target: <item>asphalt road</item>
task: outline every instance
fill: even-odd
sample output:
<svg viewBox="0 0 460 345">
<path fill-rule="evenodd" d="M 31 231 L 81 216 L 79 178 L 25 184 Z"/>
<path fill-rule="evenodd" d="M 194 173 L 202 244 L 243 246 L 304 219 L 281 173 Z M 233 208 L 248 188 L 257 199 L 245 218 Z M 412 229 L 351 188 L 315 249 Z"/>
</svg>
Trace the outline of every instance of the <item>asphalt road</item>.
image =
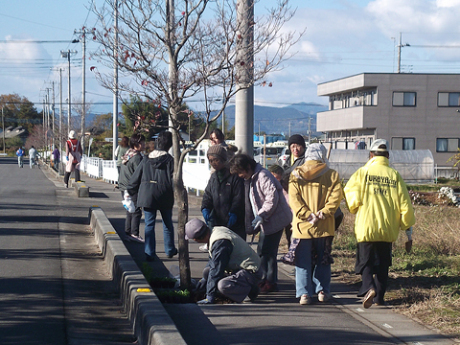
<svg viewBox="0 0 460 345">
<path fill-rule="evenodd" d="M 87 224 L 88 206 L 73 202 L 74 198 L 72 190 L 63 188 L 62 181 L 51 181 L 37 167 L 30 169 L 26 158 L 22 169 L 18 167 L 16 158 L 0 158 L 0 344 L 38 344 L 42 345 L 93 344 L 123 344 L 132 343 L 133 339 L 127 318 L 121 311 L 117 295 Z"/>
</svg>

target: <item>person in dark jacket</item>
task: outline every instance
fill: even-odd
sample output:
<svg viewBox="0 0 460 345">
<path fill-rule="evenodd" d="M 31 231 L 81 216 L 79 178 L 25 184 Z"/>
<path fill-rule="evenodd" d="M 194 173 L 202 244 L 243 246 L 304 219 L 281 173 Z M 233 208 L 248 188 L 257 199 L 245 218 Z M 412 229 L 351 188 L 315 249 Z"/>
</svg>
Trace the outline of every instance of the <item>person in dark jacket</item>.
<svg viewBox="0 0 460 345">
<path fill-rule="evenodd" d="M 178 253 L 177 249 L 174 244 L 174 231 L 172 219 L 172 214 L 174 202 L 173 180 L 174 158 L 167 152 L 172 146 L 172 133 L 164 131 L 159 134 L 156 149 L 149 154 L 137 168 L 130 180 L 127 190 L 131 196 L 138 191 L 137 206 L 143 208 L 145 219 L 145 252 L 147 261 L 154 261 L 156 241 L 155 240 L 155 224 L 157 212 L 159 209 L 163 221 L 164 247 L 167 257 L 171 258 Z"/>
<path fill-rule="evenodd" d="M 224 226 L 233 231 L 245 240 L 246 236 L 244 225 L 244 183 L 242 179 L 235 174 L 231 174 L 227 164 L 227 152 L 221 145 L 214 145 L 209 148 L 207 153 L 208 159 L 212 167 L 215 171 L 211 176 L 204 193 L 202 201 L 201 210 L 204 218 L 206 222 L 211 228 L 215 226 Z"/>
<path fill-rule="evenodd" d="M 143 159 L 142 151 L 145 149 L 145 139 L 143 135 L 137 134 L 133 134 L 129 141 L 129 148 L 121 158 L 121 165 L 120 174 L 118 182 L 118 185 L 122 195 L 122 199 L 124 199 L 124 194 L 127 189 L 131 177 L 134 173 L 136 169 L 141 163 Z M 139 233 L 140 223 L 142 216 L 142 210 L 137 204 L 137 200 L 138 192 L 131 195 L 132 201 L 136 207 L 133 213 L 126 211 L 125 230 L 126 238 L 141 243 L 145 243 Z"/>
</svg>

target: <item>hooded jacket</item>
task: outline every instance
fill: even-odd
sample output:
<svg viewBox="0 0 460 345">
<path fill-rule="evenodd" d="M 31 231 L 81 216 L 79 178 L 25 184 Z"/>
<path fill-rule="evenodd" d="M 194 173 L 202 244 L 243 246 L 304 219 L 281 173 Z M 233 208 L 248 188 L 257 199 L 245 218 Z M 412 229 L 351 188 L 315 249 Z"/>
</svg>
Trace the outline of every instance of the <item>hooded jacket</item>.
<svg viewBox="0 0 460 345">
<path fill-rule="evenodd" d="M 355 228 L 355 234 L 358 242 L 395 242 L 399 234 L 399 230 L 406 230 L 415 223 L 415 219 L 414 212 L 409 194 L 405 183 L 399 173 L 394 169 L 389 166 L 389 161 L 386 157 L 380 156 L 376 156 L 368 161 L 364 166 L 356 171 L 351 177 L 344 189 L 346 200 L 351 213 L 356 213 Z"/>
<path fill-rule="evenodd" d="M 131 156 L 128 156 L 127 160 L 123 162 L 121 166 L 120 173 L 118 181 L 118 184 L 120 191 L 125 191 L 129 183 L 130 179 L 137 167 L 141 164 L 143 157 L 141 153 L 136 151 L 132 149 L 129 149 L 137 153 Z"/>
<path fill-rule="evenodd" d="M 308 160 L 302 166 L 295 169 L 290 176 L 289 185 L 289 203 L 293 212 L 292 233 L 292 238 L 305 239 L 318 238 L 330 236 L 334 236 L 335 230 L 335 222 L 334 215 L 342 199 L 342 189 L 338 173 L 334 170 L 329 168 L 326 163 L 314 160 Z M 320 210 L 326 218 L 319 221 L 313 226 L 307 219 L 312 213 L 317 214 Z"/>
<path fill-rule="evenodd" d="M 139 207 L 159 209 L 172 209 L 174 202 L 173 181 L 174 161 L 173 157 L 165 151 L 155 150 L 149 154 L 148 158 L 144 158 L 141 163 L 136 169 L 130 179 L 126 189 L 130 195 L 138 193 L 136 206 Z"/>
</svg>

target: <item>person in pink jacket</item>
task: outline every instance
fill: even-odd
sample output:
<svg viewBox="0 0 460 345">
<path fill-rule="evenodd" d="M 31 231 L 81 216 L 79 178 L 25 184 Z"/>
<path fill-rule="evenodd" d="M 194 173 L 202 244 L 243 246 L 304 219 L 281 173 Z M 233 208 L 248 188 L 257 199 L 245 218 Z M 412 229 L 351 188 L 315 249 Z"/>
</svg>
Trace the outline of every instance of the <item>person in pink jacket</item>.
<svg viewBox="0 0 460 345">
<path fill-rule="evenodd" d="M 277 282 L 277 254 L 280 241 L 284 227 L 291 223 L 292 219 L 292 212 L 283 194 L 283 188 L 278 180 L 266 169 L 256 162 L 249 156 L 245 154 L 237 154 L 230 162 L 230 172 L 236 174 L 245 180 L 245 228 L 247 234 L 256 234 L 260 231 L 258 246 L 257 251 L 261 259 L 261 267 L 263 278 L 260 288 L 260 292 L 263 293 L 278 291 Z"/>
</svg>

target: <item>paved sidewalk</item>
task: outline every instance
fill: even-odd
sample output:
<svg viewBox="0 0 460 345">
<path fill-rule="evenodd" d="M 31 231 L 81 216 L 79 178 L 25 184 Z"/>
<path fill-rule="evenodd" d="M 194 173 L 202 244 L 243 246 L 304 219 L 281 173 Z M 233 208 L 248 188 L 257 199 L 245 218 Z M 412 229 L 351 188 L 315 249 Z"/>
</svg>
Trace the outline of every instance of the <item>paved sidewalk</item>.
<svg viewBox="0 0 460 345">
<path fill-rule="evenodd" d="M 175 305 L 164 305 L 187 344 L 279 344 L 283 343 L 296 344 L 414 344 L 424 345 L 433 344 L 454 344 L 453 341 L 405 317 L 393 312 L 387 307 L 375 307 L 364 310 L 354 290 L 333 280 L 332 289 L 335 298 L 331 303 L 300 306 L 295 296 L 294 277 L 288 275 L 292 268 L 279 262 L 279 292 L 259 296 L 255 303 L 199 306 L 195 304 Z M 82 178 L 90 188 L 90 198 L 77 198 L 79 204 L 96 205 L 102 208 L 120 237 L 124 237 L 124 222 L 125 212 L 121 203 L 121 193 L 112 185 L 89 178 L 83 174 Z M 140 268 L 147 263 L 160 275 L 177 270 L 178 262 L 177 256 L 170 259 L 166 257 L 163 247 L 163 233 L 160 214 L 158 214 L 156 230 L 157 250 L 157 260 L 150 263 L 145 262 L 142 244 L 126 241 L 124 242 L 129 252 Z M 199 251 L 196 243 L 190 241 L 189 246 L 192 278 L 199 279 L 207 261 L 207 254 Z M 190 195 L 189 218 L 202 217 L 199 208 L 201 198 Z M 177 224 L 177 212 L 174 208 L 173 221 Z M 141 234 L 144 238 L 142 221 Z M 63 184 L 55 183 L 58 187 Z"/>
</svg>

